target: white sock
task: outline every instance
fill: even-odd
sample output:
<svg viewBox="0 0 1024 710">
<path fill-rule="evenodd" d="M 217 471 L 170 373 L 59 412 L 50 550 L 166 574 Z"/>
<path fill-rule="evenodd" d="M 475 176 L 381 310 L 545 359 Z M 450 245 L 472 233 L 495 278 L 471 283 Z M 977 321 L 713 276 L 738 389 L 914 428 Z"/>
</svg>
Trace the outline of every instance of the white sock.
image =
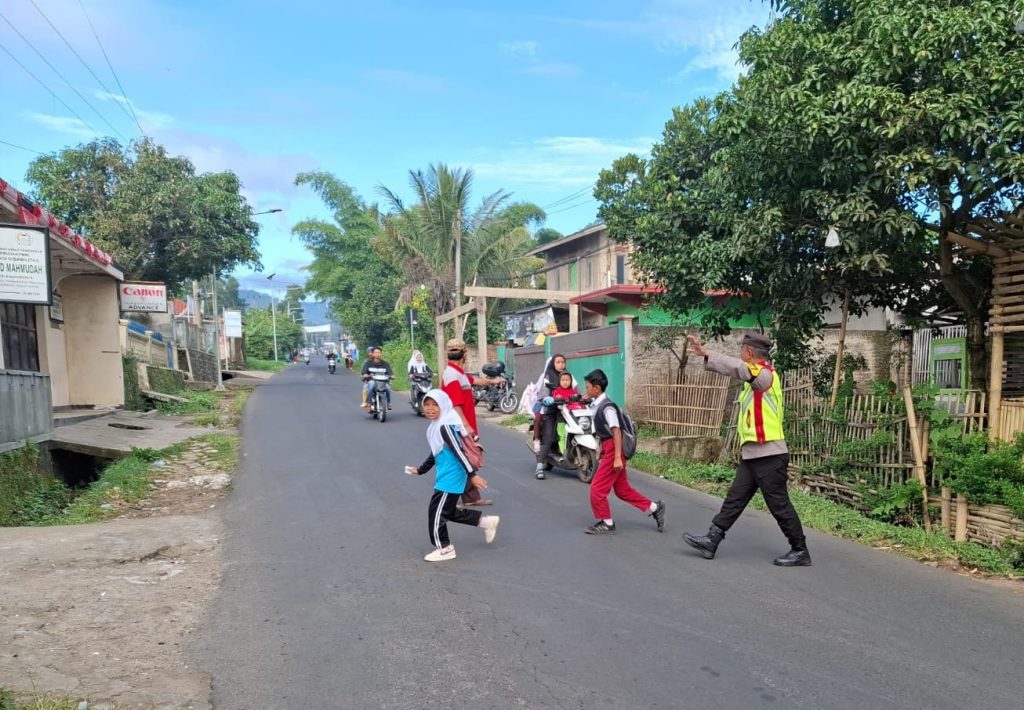
<svg viewBox="0 0 1024 710">
<path fill-rule="evenodd" d="M 652 513 L 656 510 L 658 506 L 656 502 L 652 501 L 648 509 L 647 513 Z"/>
<path fill-rule="evenodd" d="M 603 522 L 605 522 L 608 526 L 612 526 L 615 524 L 614 523 L 613 519 L 604 519 Z"/>
</svg>

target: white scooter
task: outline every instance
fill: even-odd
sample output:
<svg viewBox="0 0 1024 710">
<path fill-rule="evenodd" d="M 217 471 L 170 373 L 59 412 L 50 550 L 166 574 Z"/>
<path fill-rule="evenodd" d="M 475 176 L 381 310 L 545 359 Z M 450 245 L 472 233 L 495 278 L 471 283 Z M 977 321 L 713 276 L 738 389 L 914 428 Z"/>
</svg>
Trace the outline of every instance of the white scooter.
<svg viewBox="0 0 1024 710">
<path fill-rule="evenodd" d="M 557 399 L 549 406 L 558 408 L 559 422 L 565 429 L 565 439 L 561 441 L 562 453 L 550 452 L 545 463 L 545 469 L 550 470 L 555 467 L 567 470 L 575 470 L 579 479 L 585 483 L 590 483 L 596 471 L 600 452 L 597 439 L 594 432 L 593 420 L 595 413 L 591 407 L 572 410 L 568 408 L 569 401 Z M 528 445 L 533 451 L 533 435 L 531 426 L 528 432 Z M 574 397 L 573 402 L 581 400 Z"/>
</svg>

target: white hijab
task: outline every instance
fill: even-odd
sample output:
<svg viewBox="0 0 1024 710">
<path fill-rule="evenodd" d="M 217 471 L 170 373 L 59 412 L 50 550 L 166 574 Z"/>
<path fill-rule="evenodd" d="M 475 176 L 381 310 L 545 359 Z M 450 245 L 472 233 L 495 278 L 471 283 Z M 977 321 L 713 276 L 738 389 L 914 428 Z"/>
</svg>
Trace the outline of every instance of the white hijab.
<svg viewBox="0 0 1024 710">
<path fill-rule="evenodd" d="M 407 368 L 407 372 L 415 372 L 425 374 L 429 367 L 420 350 L 414 350 L 411 355 Z M 421 361 L 417 362 L 416 355 L 420 355 Z"/>
<path fill-rule="evenodd" d="M 441 434 L 443 426 L 453 426 L 461 433 L 466 433 L 462 420 L 454 408 L 448 395 L 440 389 L 433 389 L 424 394 L 424 399 L 431 399 L 439 405 L 441 412 L 438 418 L 430 423 L 427 430 L 427 440 L 432 454 L 436 456 L 444 449 L 444 441 Z"/>
</svg>

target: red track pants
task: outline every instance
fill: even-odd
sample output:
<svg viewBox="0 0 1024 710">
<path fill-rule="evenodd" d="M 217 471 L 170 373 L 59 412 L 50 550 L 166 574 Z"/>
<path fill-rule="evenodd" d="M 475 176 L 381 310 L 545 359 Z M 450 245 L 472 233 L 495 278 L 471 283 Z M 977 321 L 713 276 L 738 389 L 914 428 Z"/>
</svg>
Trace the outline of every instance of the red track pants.
<svg viewBox="0 0 1024 710">
<path fill-rule="evenodd" d="M 629 483 L 626 468 L 619 471 L 613 470 L 614 454 L 614 442 L 611 438 L 601 443 L 602 451 L 597 470 L 591 483 L 590 490 L 590 500 L 595 519 L 611 519 L 611 512 L 608 502 L 608 497 L 611 491 L 620 499 L 634 506 L 643 512 L 648 512 L 652 501 L 634 489 Z"/>
</svg>

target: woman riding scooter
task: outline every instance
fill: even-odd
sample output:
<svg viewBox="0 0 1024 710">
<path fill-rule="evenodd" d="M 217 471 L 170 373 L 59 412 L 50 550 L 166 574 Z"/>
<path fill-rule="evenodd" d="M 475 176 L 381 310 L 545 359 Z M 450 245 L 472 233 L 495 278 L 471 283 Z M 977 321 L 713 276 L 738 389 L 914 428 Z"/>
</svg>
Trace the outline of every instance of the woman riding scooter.
<svg viewBox="0 0 1024 710">
<path fill-rule="evenodd" d="M 416 414 L 422 414 L 422 400 L 426 392 L 431 389 L 433 373 L 420 351 L 414 350 L 408 363 L 407 368 L 410 382 L 411 398 L 411 406 Z"/>
<path fill-rule="evenodd" d="M 558 412 L 556 408 L 542 406 L 534 420 L 536 461 L 535 478 L 543 481 L 546 477 L 545 470 L 549 454 L 552 449 L 558 450 L 557 419 Z M 561 374 L 566 371 L 566 357 L 562 354 L 555 354 L 547 361 L 544 371 L 536 385 L 538 401 L 551 394 L 559 387 Z M 574 377 L 571 385 L 574 389 L 578 386 Z M 539 425 L 539 437 L 537 431 Z"/>
</svg>

